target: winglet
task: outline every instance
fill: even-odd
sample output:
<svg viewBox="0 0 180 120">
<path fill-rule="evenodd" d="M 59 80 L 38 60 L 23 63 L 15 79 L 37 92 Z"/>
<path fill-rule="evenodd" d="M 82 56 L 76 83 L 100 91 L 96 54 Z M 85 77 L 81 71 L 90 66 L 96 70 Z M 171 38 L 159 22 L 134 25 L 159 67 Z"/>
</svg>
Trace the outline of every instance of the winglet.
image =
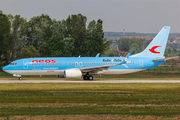
<svg viewBox="0 0 180 120">
<path fill-rule="evenodd" d="M 126 64 L 127 61 L 131 53 L 128 53 L 127 55 L 121 63 L 122 64 Z"/>
<path fill-rule="evenodd" d="M 131 53 L 128 53 L 126 57 L 128 59 Z"/>
<path fill-rule="evenodd" d="M 100 53 L 99 53 L 95 56 L 98 57 L 99 57 Z"/>
</svg>

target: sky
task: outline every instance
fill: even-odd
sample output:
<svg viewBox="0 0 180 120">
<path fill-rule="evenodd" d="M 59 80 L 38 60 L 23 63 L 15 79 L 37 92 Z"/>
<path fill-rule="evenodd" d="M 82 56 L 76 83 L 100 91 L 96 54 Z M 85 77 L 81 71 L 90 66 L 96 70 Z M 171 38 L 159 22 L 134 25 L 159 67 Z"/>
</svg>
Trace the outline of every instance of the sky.
<svg viewBox="0 0 180 120">
<path fill-rule="evenodd" d="M 124 27 L 126 32 L 149 33 L 158 33 L 163 26 L 171 26 L 171 33 L 180 33 L 180 0 L 0 0 L 0 10 L 5 14 L 20 15 L 28 20 L 35 16 L 40 16 L 41 14 L 45 14 L 49 15 L 53 19 L 60 20 L 67 19 L 68 16 L 72 14 L 77 14 L 81 13 L 83 15 L 87 17 L 87 25 L 91 21 L 101 19 L 103 20 L 103 28 L 105 32 L 122 32 Z"/>
</svg>

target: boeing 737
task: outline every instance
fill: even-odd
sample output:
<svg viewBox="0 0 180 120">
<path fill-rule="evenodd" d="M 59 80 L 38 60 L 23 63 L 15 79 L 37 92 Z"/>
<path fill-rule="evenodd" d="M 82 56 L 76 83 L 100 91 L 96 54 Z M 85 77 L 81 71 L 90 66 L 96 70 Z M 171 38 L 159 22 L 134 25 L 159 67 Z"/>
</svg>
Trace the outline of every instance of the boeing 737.
<svg viewBox="0 0 180 120">
<path fill-rule="evenodd" d="M 130 57 L 130 53 L 125 57 L 99 57 L 98 53 L 96 57 L 47 57 L 31 58 L 27 58 L 16 60 L 12 62 L 8 65 L 3 68 L 4 71 L 13 75 L 19 77 L 19 80 L 22 80 L 22 75 L 57 75 L 58 77 L 69 78 L 80 78 L 83 76 L 84 81 L 85 80 L 93 80 L 93 76 L 91 75 L 102 74 L 124 74 L 136 72 L 145 70 L 146 69 L 151 69 L 155 67 L 163 64 L 166 60 L 174 58 L 175 57 L 169 58 L 165 58 L 164 55 L 165 50 L 170 30 L 170 26 L 164 26 L 161 30 L 146 48 L 145 50 L 137 54 L 131 55 Z"/>
</svg>

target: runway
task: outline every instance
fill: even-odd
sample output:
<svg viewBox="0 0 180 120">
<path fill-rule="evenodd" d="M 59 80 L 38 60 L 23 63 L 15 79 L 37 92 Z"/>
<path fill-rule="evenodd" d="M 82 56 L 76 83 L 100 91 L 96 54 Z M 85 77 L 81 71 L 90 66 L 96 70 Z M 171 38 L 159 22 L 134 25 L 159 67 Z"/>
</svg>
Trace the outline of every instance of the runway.
<svg viewBox="0 0 180 120">
<path fill-rule="evenodd" d="M 0 83 L 180 83 L 180 80 L 95 80 L 91 81 L 77 80 L 21 80 L 23 81 L 15 80 L 0 80 Z"/>
</svg>

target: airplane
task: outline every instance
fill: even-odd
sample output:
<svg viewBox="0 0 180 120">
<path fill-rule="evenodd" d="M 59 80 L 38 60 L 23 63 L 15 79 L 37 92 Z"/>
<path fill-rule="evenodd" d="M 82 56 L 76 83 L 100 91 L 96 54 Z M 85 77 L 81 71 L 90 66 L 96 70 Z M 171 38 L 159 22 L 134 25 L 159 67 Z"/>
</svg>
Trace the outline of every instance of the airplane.
<svg viewBox="0 0 180 120">
<path fill-rule="evenodd" d="M 4 69 L 2 70 L 8 73 L 13 74 L 13 76 L 19 77 L 19 80 L 23 80 L 22 75 L 56 75 L 60 78 L 80 78 L 83 76 L 84 81 L 85 80 L 93 80 L 93 76 L 91 75 L 112 74 L 126 74 L 136 72 L 143 71 L 146 69 L 151 69 L 157 66 L 164 64 L 165 61 L 170 59 L 177 58 L 175 57 L 165 58 L 164 55 L 165 50 L 170 30 L 170 26 L 164 26 L 156 36 L 151 42 L 145 49 L 145 50 L 139 53 L 130 56 L 130 52 L 126 57 L 99 57 L 100 53 L 99 53 L 94 57 L 47 57 L 31 58 L 27 58 L 16 60 L 12 62 L 8 65 L 2 68 Z"/>
</svg>

